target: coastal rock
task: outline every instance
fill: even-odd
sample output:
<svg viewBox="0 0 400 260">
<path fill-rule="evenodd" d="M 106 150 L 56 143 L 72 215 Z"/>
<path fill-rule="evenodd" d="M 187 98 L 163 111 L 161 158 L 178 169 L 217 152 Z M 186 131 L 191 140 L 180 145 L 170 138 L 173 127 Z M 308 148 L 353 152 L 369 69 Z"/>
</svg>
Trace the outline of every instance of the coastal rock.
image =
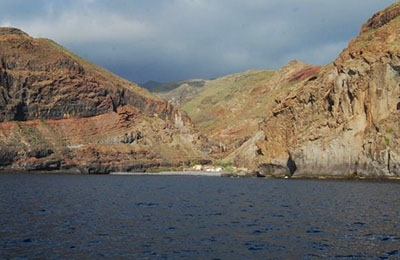
<svg viewBox="0 0 400 260">
<path fill-rule="evenodd" d="M 333 63 L 322 68 L 314 77 L 312 81 L 308 80 L 298 83 L 294 91 L 285 99 L 291 102 L 277 105 L 272 116 L 266 119 L 262 126 L 267 140 L 261 144 L 263 155 L 261 159 L 267 163 L 278 158 L 292 158 L 297 167 L 294 176 L 303 177 L 326 175 L 331 176 L 386 177 L 400 176 L 399 165 L 399 129 L 400 76 L 398 68 L 400 64 L 400 35 L 398 31 L 399 26 L 400 4 L 396 4 L 375 15 L 364 25 L 360 35 L 354 39 Z"/>
<path fill-rule="evenodd" d="M 207 157 L 199 150 L 203 145 L 188 116 L 183 112 L 178 110 L 168 102 L 151 94 L 137 85 L 127 81 L 73 54 L 61 46 L 48 39 L 36 39 L 15 28 L 0 28 L 0 170 L 37 171 L 69 171 L 79 173 L 108 173 L 112 171 L 145 171 L 152 167 L 177 167 L 190 161 Z"/>
<path fill-rule="evenodd" d="M 399 165 L 400 141 L 400 52 L 400 3 L 396 3 L 377 13 L 362 26 L 359 36 L 349 42 L 348 47 L 331 63 L 325 66 L 314 66 L 294 60 L 276 71 L 248 71 L 206 81 L 204 86 L 190 100 L 182 101 L 181 108 L 187 112 L 203 136 L 207 137 L 212 149 L 209 153 L 221 162 L 230 162 L 234 167 L 245 168 L 264 176 L 313 177 L 323 176 L 368 178 L 385 177 L 400 177 Z M 170 91 L 169 99 L 179 98 L 179 92 Z"/>
<path fill-rule="evenodd" d="M 188 167 L 194 163 L 216 161 L 233 169 L 247 169 L 238 173 L 223 173 L 227 176 L 280 177 L 396 178 L 400 177 L 400 29 L 400 3 L 396 2 L 383 11 L 377 13 L 362 26 L 360 33 L 333 62 L 325 66 L 316 66 L 293 60 L 278 70 L 252 70 L 211 80 L 196 80 L 164 85 L 162 89 L 176 88 L 171 92 L 163 94 L 170 102 L 153 95 L 135 84 L 126 81 L 76 56 L 50 40 L 33 38 L 17 29 L 0 27 L 0 170 L 65 171 L 88 174 L 121 171 L 145 171 L 156 168 Z"/>
<path fill-rule="evenodd" d="M 108 72 L 103 71 L 91 64 L 74 56 L 55 43 L 44 39 L 34 39 L 25 34 L 6 33 L 14 30 L 3 27 L 0 42 L 1 61 L 0 70 L 0 106 L 2 110 L 0 117 L 0 122 L 9 121 L 22 121 L 38 119 L 60 119 L 72 117 L 89 117 L 111 112 L 115 112 L 117 108 L 126 105 L 135 107 L 142 113 L 149 116 L 156 114 L 163 119 L 170 119 L 176 111 L 167 102 L 150 95 L 136 85 L 125 81 Z"/>
</svg>

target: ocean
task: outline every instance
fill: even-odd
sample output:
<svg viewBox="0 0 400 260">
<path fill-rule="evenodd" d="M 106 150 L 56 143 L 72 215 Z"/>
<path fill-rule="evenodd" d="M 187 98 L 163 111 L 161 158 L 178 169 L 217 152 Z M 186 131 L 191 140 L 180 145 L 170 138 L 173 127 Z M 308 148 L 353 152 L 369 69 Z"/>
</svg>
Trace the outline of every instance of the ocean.
<svg viewBox="0 0 400 260">
<path fill-rule="evenodd" d="M 347 180 L 307 180 L 205 177 L 201 176 L 150 176 L 102 175 L 0 174 L 0 259 L 323 259 L 400 259 L 400 182 Z"/>
</svg>

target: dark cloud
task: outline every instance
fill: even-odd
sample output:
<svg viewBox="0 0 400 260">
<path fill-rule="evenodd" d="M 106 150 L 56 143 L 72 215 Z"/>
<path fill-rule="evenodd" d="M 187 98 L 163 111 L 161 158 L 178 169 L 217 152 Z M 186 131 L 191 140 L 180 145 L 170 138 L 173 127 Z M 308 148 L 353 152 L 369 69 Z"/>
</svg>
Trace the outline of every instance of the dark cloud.
<svg viewBox="0 0 400 260">
<path fill-rule="evenodd" d="M 12 1 L 1 1 L 0 24 L 19 27 L 33 36 L 51 38 L 87 59 L 111 70 L 117 74 L 139 83 L 148 80 L 169 81 L 190 78 L 209 78 L 253 68 L 278 68 L 292 59 L 300 59 L 308 63 L 323 64 L 331 62 L 347 44 L 349 40 L 358 34 L 360 26 L 374 13 L 391 4 L 394 0 L 367 0 L 363 1 L 349 0 L 326 1 L 316 0 L 297 1 L 293 0 L 268 1 L 260 0 L 132 0 L 60 0 L 48 1 L 44 0 L 30 1 L 16 0 Z"/>
</svg>

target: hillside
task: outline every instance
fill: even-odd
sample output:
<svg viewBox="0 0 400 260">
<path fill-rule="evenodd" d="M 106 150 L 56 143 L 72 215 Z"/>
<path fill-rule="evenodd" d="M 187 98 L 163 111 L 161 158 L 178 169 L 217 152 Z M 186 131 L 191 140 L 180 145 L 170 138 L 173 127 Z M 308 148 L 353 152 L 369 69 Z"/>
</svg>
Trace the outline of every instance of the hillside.
<svg viewBox="0 0 400 260">
<path fill-rule="evenodd" d="M 82 59 L 50 40 L 44 39 L 35 39 L 15 28 L 0 28 L 0 109 L 0 168 L 4 170 L 68 170 L 73 172 L 106 173 L 112 171 L 143 171 L 149 168 L 177 166 L 206 157 L 200 150 L 202 145 L 187 116 L 165 101 L 134 84 L 122 79 L 103 69 Z"/>
<path fill-rule="evenodd" d="M 154 93 L 157 93 L 161 95 L 161 96 L 180 87 L 184 86 L 188 86 L 192 88 L 200 88 L 205 85 L 206 80 L 200 79 L 191 79 L 187 80 L 179 81 L 160 83 L 162 82 L 150 81 L 149 81 L 141 85 L 144 88 Z"/>
<path fill-rule="evenodd" d="M 332 63 L 324 66 L 316 66 L 293 60 L 279 70 L 251 70 L 211 80 L 192 80 L 165 84 L 151 83 L 155 90 L 161 91 L 158 97 L 144 89 L 84 60 L 49 39 L 35 39 L 15 28 L 0 28 L 0 171 L 67 171 L 77 173 L 108 173 L 114 171 L 145 171 L 151 169 L 169 169 L 192 164 L 213 162 L 230 170 L 234 166 L 241 169 L 240 173 L 261 176 L 383 178 L 400 178 L 400 19 L 400 2 L 396 3 L 372 16 L 362 27 L 360 33 Z"/>
<path fill-rule="evenodd" d="M 400 176 L 400 150 L 399 141 L 400 129 L 399 125 L 400 113 L 399 107 L 400 99 L 400 46 L 399 42 L 400 38 L 400 3 L 397 3 L 376 14 L 363 25 L 360 35 L 350 42 L 348 46 L 333 63 L 326 66 L 320 70 L 313 81 L 306 80 L 298 84 L 292 93 L 285 97 L 283 102 L 275 106 L 273 115 L 267 117 L 261 128 L 266 138 L 257 143 L 262 155 L 258 163 L 266 169 L 275 164 L 285 167 L 290 164 L 288 173 L 299 176 L 330 175 L 336 176 L 341 175 L 366 177 L 391 176 Z M 239 161 L 243 154 L 238 153 L 233 157 Z"/>
<path fill-rule="evenodd" d="M 206 81 L 203 87 L 199 88 L 194 88 L 184 84 L 167 93 L 157 93 L 161 96 L 178 106 L 188 114 L 199 130 L 203 135 L 208 137 L 209 142 L 212 146 L 212 153 L 215 157 L 220 159 L 241 146 L 245 142 L 250 139 L 253 135 L 259 131 L 260 125 L 264 120 L 266 115 L 270 113 L 276 104 L 296 86 L 296 83 L 302 80 L 312 78 L 320 69 L 320 67 L 306 64 L 296 60 L 293 60 L 281 69 L 276 71 L 268 70 L 252 70 Z"/>
<path fill-rule="evenodd" d="M 196 95 L 180 106 L 189 115 L 202 134 L 209 137 L 214 143 L 214 151 L 224 163 L 246 168 L 261 175 L 304 177 L 330 176 L 337 177 L 400 177 L 400 171 L 400 49 L 400 3 L 396 3 L 376 14 L 363 25 L 359 36 L 355 38 L 333 63 L 320 67 L 305 64 L 294 60 L 278 71 L 250 71 L 229 76 L 206 82 L 205 86 Z"/>
</svg>

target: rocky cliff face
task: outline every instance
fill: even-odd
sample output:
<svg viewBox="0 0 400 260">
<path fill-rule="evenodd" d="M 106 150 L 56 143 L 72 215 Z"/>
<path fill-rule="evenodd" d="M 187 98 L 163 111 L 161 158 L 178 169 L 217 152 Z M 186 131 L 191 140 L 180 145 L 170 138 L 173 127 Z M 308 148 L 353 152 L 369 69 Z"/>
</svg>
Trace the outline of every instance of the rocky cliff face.
<svg viewBox="0 0 400 260">
<path fill-rule="evenodd" d="M 262 136 L 253 142 L 253 167 L 258 168 L 263 175 L 318 176 L 322 175 L 339 176 L 389 177 L 400 176 L 400 60 L 400 4 L 396 3 L 385 10 L 376 14 L 362 27 L 360 35 L 349 43 L 349 45 L 332 64 L 325 66 L 321 70 L 297 83 L 287 95 L 276 104 L 271 113 L 260 126 Z M 236 152 L 230 157 L 239 165 L 250 163 L 247 159 L 250 153 Z"/>
<path fill-rule="evenodd" d="M 152 96 L 149 103 L 150 95 L 135 85 L 125 81 L 77 57 L 50 40 L 42 39 L 33 39 L 18 29 L 10 28 L 0 28 L 0 51 L 1 55 L 0 74 L 0 106 L 2 110 L 0 121 L 22 121 L 36 119 L 59 119 L 71 117 L 89 117 L 115 111 L 118 107 L 126 105 L 134 106 L 147 115 L 157 114 L 164 119 L 170 118 L 174 112 L 172 107 L 165 102 Z"/>
<path fill-rule="evenodd" d="M 221 161 L 221 165 L 232 165 L 245 168 L 262 176 L 318 177 L 323 176 L 346 177 L 400 177 L 400 19 L 400 3 L 396 3 L 376 14 L 363 25 L 359 36 L 355 38 L 333 63 L 320 67 L 293 61 L 277 71 L 254 70 L 205 81 L 194 92 L 187 85 L 165 96 L 181 105 L 182 112 L 167 102 L 152 95 L 143 89 L 77 57 L 52 41 L 32 38 L 19 30 L 11 28 L 0 28 L 0 170 L 56 170 L 89 173 L 107 173 L 111 171 L 143 171 L 149 168 L 170 167 L 194 162 L 209 162 L 210 158 Z M 201 132 L 194 129 L 186 112 Z"/>
<path fill-rule="evenodd" d="M 0 168 L 7 170 L 67 170 L 85 172 L 107 172 L 119 170 L 145 170 L 149 167 L 174 166 L 205 156 L 198 149 L 201 145 L 188 117 L 167 102 L 150 94 L 136 85 L 126 81 L 78 57 L 50 40 L 42 39 L 35 39 L 15 28 L 0 28 Z"/>
</svg>

